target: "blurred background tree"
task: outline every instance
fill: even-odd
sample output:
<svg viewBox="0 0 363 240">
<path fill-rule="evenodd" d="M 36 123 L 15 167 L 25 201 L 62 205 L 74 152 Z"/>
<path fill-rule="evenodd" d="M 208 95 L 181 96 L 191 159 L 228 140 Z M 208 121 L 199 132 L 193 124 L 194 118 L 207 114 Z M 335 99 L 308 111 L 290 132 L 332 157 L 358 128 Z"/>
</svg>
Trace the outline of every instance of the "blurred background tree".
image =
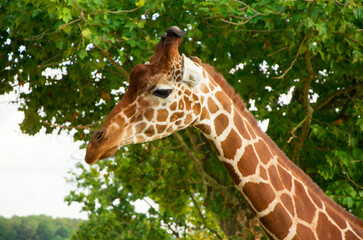
<svg viewBox="0 0 363 240">
<path fill-rule="evenodd" d="M 104 119 L 121 98 L 128 84 L 129 71 L 137 64 L 147 62 L 162 34 L 172 25 L 177 25 L 188 34 L 180 47 L 180 52 L 198 57 L 214 66 L 240 94 L 257 120 L 268 122 L 267 133 L 327 194 L 346 209 L 362 219 L 363 198 L 363 9 L 361 1 L 354 0 L 316 1 L 258 1 L 220 0 L 200 1 L 194 0 L 168 1 L 60 0 L 3 0 L 0 4 L 0 94 L 16 91 L 25 118 L 20 127 L 24 133 L 34 135 L 43 127 L 49 133 L 56 131 L 67 131 L 74 136 L 74 140 L 87 143 L 93 131 L 101 126 Z M 70 203 L 81 202 L 90 219 L 82 224 L 72 238 L 151 239 L 175 239 L 235 238 L 252 239 L 263 237 L 263 233 L 221 164 L 202 135 L 193 129 L 187 129 L 170 137 L 149 143 L 124 147 L 112 158 L 88 167 L 81 161 L 69 174 L 69 181 L 77 183 L 77 188 L 65 198 Z M 136 212 L 132 203 L 138 200 L 157 202 L 158 208 L 152 204 L 147 214 Z"/>
<path fill-rule="evenodd" d="M 30 239 L 39 240 L 62 240 L 69 239 L 71 235 L 78 227 L 82 220 L 71 219 L 67 218 L 53 218 L 48 216 L 42 215 L 36 216 L 32 215 L 32 216 L 21 217 L 15 216 L 9 219 L 0 216 L 0 240 L 26 240 Z"/>
</svg>

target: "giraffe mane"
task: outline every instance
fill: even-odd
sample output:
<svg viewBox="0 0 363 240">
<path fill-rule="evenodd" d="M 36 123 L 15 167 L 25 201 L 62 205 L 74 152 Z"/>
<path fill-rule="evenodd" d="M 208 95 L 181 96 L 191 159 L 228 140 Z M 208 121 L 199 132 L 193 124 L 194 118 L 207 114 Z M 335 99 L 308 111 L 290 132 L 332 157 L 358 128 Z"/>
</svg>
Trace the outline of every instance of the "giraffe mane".
<svg viewBox="0 0 363 240">
<path fill-rule="evenodd" d="M 279 156 L 283 158 L 284 162 L 294 175 L 303 181 L 309 189 L 311 189 L 312 194 L 315 194 L 321 196 L 324 203 L 331 207 L 336 213 L 341 214 L 345 217 L 352 223 L 359 226 L 363 227 L 363 223 L 360 219 L 344 209 L 325 194 L 319 186 L 306 174 L 285 155 L 285 154 L 270 137 L 259 128 L 257 121 L 249 111 L 244 111 L 246 110 L 246 106 L 244 102 L 240 96 L 230 84 L 224 79 L 223 75 L 217 72 L 214 67 L 210 65 L 205 63 L 201 63 L 199 59 L 191 59 L 194 61 L 199 62 L 208 73 L 217 83 L 222 89 L 231 99 L 235 105 L 248 119 L 248 121 L 260 131 L 260 136 L 264 136 L 264 139 L 267 140 L 268 145 L 274 149 Z"/>
<path fill-rule="evenodd" d="M 214 67 L 208 64 L 204 63 L 202 63 L 203 68 L 207 71 L 210 76 L 215 80 L 225 93 L 230 97 L 233 102 L 239 109 L 242 113 L 245 110 L 246 106 L 244 102 L 238 93 L 236 93 L 235 89 L 224 79 L 223 75 L 217 72 Z M 252 121 L 256 122 L 257 125 L 257 121 Z"/>
</svg>

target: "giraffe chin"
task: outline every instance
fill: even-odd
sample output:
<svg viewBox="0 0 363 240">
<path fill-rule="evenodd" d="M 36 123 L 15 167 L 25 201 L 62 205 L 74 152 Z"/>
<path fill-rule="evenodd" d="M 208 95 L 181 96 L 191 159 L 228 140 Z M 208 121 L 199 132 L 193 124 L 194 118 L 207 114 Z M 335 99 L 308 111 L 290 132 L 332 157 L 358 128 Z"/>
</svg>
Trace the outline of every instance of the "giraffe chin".
<svg viewBox="0 0 363 240">
<path fill-rule="evenodd" d="M 119 147 L 117 146 L 116 146 L 112 148 L 103 153 L 104 154 L 98 155 L 94 154 L 87 151 L 86 152 L 85 160 L 87 164 L 92 164 L 99 160 L 102 160 L 114 155 L 117 151 Z"/>
</svg>

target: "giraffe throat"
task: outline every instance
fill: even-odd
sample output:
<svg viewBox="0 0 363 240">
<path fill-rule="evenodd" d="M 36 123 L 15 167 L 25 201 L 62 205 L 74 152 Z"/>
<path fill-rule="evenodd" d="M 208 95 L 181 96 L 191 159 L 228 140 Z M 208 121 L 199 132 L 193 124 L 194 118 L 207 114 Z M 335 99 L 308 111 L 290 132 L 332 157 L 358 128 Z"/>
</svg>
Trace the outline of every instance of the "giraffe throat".
<svg viewBox="0 0 363 240">
<path fill-rule="evenodd" d="M 238 188 L 257 217 L 268 235 L 273 239 L 292 239 L 303 234 L 309 239 L 361 239 L 360 235 L 362 231 L 357 228 L 354 221 L 346 221 L 343 216 L 339 216 L 342 210 L 328 198 L 321 191 L 301 170 L 290 162 L 285 155 L 265 133 L 258 127 L 257 122 L 246 109 L 237 105 L 212 78 L 206 83 L 201 83 L 200 92 L 205 93 L 199 121 L 195 125 L 206 137 L 211 143 L 217 154 Z M 335 231 L 335 235 L 327 236 L 327 227 Z"/>
</svg>

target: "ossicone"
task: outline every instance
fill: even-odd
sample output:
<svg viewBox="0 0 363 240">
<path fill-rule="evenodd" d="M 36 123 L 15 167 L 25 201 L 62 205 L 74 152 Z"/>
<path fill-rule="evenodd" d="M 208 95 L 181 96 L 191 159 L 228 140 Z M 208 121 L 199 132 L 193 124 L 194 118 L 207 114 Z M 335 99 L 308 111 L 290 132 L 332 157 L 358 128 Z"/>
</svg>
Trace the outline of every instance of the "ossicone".
<svg viewBox="0 0 363 240">
<path fill-rule="evenodd" d="M 178 48 L 181 43 L 181 38 L 186 36 L 184 35 L 186 35 L 180 28 L 176 26 L 171 26 L 173 27 L 168 28 L 166 33 L 162 34 L 159 42 L 155 50 L 155 54 L 151 56 L 149 60 L 150 64 L 156 65 L 160 65 L 160 67 L 168 65 L 170 61 L 176 57 L 180 57 L 179 53 Z"/>
</svg>

